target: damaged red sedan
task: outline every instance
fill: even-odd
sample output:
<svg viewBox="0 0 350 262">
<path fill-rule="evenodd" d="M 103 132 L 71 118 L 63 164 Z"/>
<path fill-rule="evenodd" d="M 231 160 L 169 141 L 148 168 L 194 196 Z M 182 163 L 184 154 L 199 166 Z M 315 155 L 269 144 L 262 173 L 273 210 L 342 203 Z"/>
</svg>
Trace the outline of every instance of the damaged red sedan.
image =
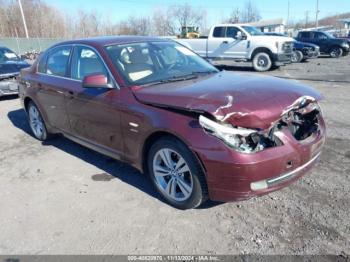
<svg viewBox="0 0 350 262">
<path fill-rule="evenodd" d="M 288 185 L 307 172 L 319 158 L 325 139 L 325 125 L 318 102 L 323 97 L 312 88 L 295 83 L 271 77 L 220 71 L 184 46 L 169 40 L 141 37 L 103 37 L 63 42 L 48 49 L 31 68 L 22 70 L 20 80 L 20 96 L 34 136 L 40 140 L 46 140 L 53 134 L 61 133 L 68 138 L 104 154 L 128 163 L 148 174 L 155 187 L 168 203 L 180 209 L 195 208 L 207 200 L 230 201 L 246 199 L 273 191 Z"/>
</svg>

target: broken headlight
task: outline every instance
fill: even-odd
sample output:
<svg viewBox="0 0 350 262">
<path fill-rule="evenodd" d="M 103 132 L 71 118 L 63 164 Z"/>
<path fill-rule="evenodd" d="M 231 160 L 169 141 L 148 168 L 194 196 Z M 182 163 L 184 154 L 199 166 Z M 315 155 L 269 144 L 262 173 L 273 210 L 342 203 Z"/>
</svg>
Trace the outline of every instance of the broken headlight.
<svg viewBox="0 0 350 262">
<path fill-rule="evenodd" d="M 221 140 L 226 144 L 235 150 L 240 152 L 247 153 L 252 153 L 260 151 L 268 147 L 276 146 L 276 144 L 274 140 L 261 134 L 257 130 L 242 128 L 235 128 L 231 126 L 221 124 L 211 120 L 208 118 L 201 115 L 199 118 L 199 124 L 203 127 L 205 131 Z"/>
</svg>

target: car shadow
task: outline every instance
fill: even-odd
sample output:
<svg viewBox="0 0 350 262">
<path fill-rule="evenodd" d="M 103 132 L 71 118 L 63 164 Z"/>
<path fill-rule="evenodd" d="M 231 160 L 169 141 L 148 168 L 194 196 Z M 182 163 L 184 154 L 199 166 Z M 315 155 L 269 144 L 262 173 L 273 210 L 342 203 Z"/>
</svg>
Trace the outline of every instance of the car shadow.
<svg viewBox="0 0 350 262">
<path fill-rule="evenodd" d="M 118 179 L 157 199 L 165 204 L 165 202 L 153 186 L 147 175 L 143 174 L 133 167 L 123 162 L 116 160 L 80 145 L 62 136 L 59 135 L 46 142 L 41 142 L 45 146 L 53 146 L 63 151 L 88 163 L 95 166 L 103 171 L 102 173 L 95 174 L 91 176 L 91 180 L 98 182 L 107 182 L 114 179 Z M 28 123 L 26 113 L 22 108 L 8 113 L 8 118 L 12 123 L 13 125 L 27 134 L 33 137 Z M 208 201 L 197 209 L 205 209 L 217 206 L 220 202 Z"/>
</svg>

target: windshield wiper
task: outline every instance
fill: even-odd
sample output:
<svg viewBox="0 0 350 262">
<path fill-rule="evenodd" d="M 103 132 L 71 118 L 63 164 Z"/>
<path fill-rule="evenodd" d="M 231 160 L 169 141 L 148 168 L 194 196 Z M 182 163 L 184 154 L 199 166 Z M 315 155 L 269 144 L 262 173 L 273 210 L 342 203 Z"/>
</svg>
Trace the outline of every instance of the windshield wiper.
<svg viewBox="0 0 350 262">
<path fill-rule="evenodd" d="M 210 74 L 217 73 L 220 71 L 213 70 L 209 70 L 207 71 L 194 71 L 190 74 L 196 75 L 194 74 Z"/>
<path fill-rule="evenodd" d="M 201 74 L 209 74 L 218 73 L 218 71 L 214 70 L 210 70 L 206 71 L 194 71 L 188 74 L 177 76 L 176 76 L 169 78 L 152 82 L 144 84 L 143 86 L 145 86 L 161 84 L 173 82 L 190 80 L 198 78 L 198 75 Z"/>
<path fill-rule="evenodd" d="M 148 83 L 147 83 L 142 86 L 145 86 L 161 84 L 173 82 L 182 81 L 190 80 L 198 78 L 199 77 L 192 73 L 190 74 L 180 76 L 176 76 L 166 79 L 161 80 Z"/>
</svg>

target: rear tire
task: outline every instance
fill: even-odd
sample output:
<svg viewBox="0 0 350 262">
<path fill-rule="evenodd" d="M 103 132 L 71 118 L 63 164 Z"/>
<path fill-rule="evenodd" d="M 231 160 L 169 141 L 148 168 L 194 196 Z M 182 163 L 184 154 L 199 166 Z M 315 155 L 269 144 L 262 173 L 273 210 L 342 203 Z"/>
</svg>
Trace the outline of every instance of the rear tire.
<svg viewBox="0 0 350 262">
<path fill-rule="evenodd" d="M 29 125 L 33 134 L 35 138 L 41 141 L 45 141 L 48 140 L 50 136 L 48 132 L 44 121 L 40 112 L 38 108 L 33 102 L 29 102 L 27 109 Z"/>
<path fill-rule="evenodd" d="M 293 63 L 300 63 L 303 59 L 304 57 L 302 52 L 298 50 L 294 51 L 293 51 L 291 60 L 292 60 Z"/>
<path fill-rule="evenodd" d="M 330 53 L 329 53 L 332 58 L 337 58 L 341 57 L 343 53 L 343 49 L 340 47 L 333 47 L 330 49 Z"/>
<path fill-rule="evenodd" d="M 148 163 L 148 172 L 154 186 L 166 201 L 167 203 L 179 209 L 189 209 L 198 207 L 208 199 L 208 191 L 205 176 L 201 166 L 194 154 L 180 141 L 172 137 L 163 137 L 157 141 L 152 145 L 148 154 L 147 165 Z"/>
<path fill-rule="evenodd" d="M 253 58 L 252 63 L 255 70 L 256 71 L 260 72 L 264 72 L 270 70 L 272 66 L 273 65 L 272 60 L 269 54 L 265 52 L 260 52 L 256 54 L 255 55 Z"/>
</svg>

